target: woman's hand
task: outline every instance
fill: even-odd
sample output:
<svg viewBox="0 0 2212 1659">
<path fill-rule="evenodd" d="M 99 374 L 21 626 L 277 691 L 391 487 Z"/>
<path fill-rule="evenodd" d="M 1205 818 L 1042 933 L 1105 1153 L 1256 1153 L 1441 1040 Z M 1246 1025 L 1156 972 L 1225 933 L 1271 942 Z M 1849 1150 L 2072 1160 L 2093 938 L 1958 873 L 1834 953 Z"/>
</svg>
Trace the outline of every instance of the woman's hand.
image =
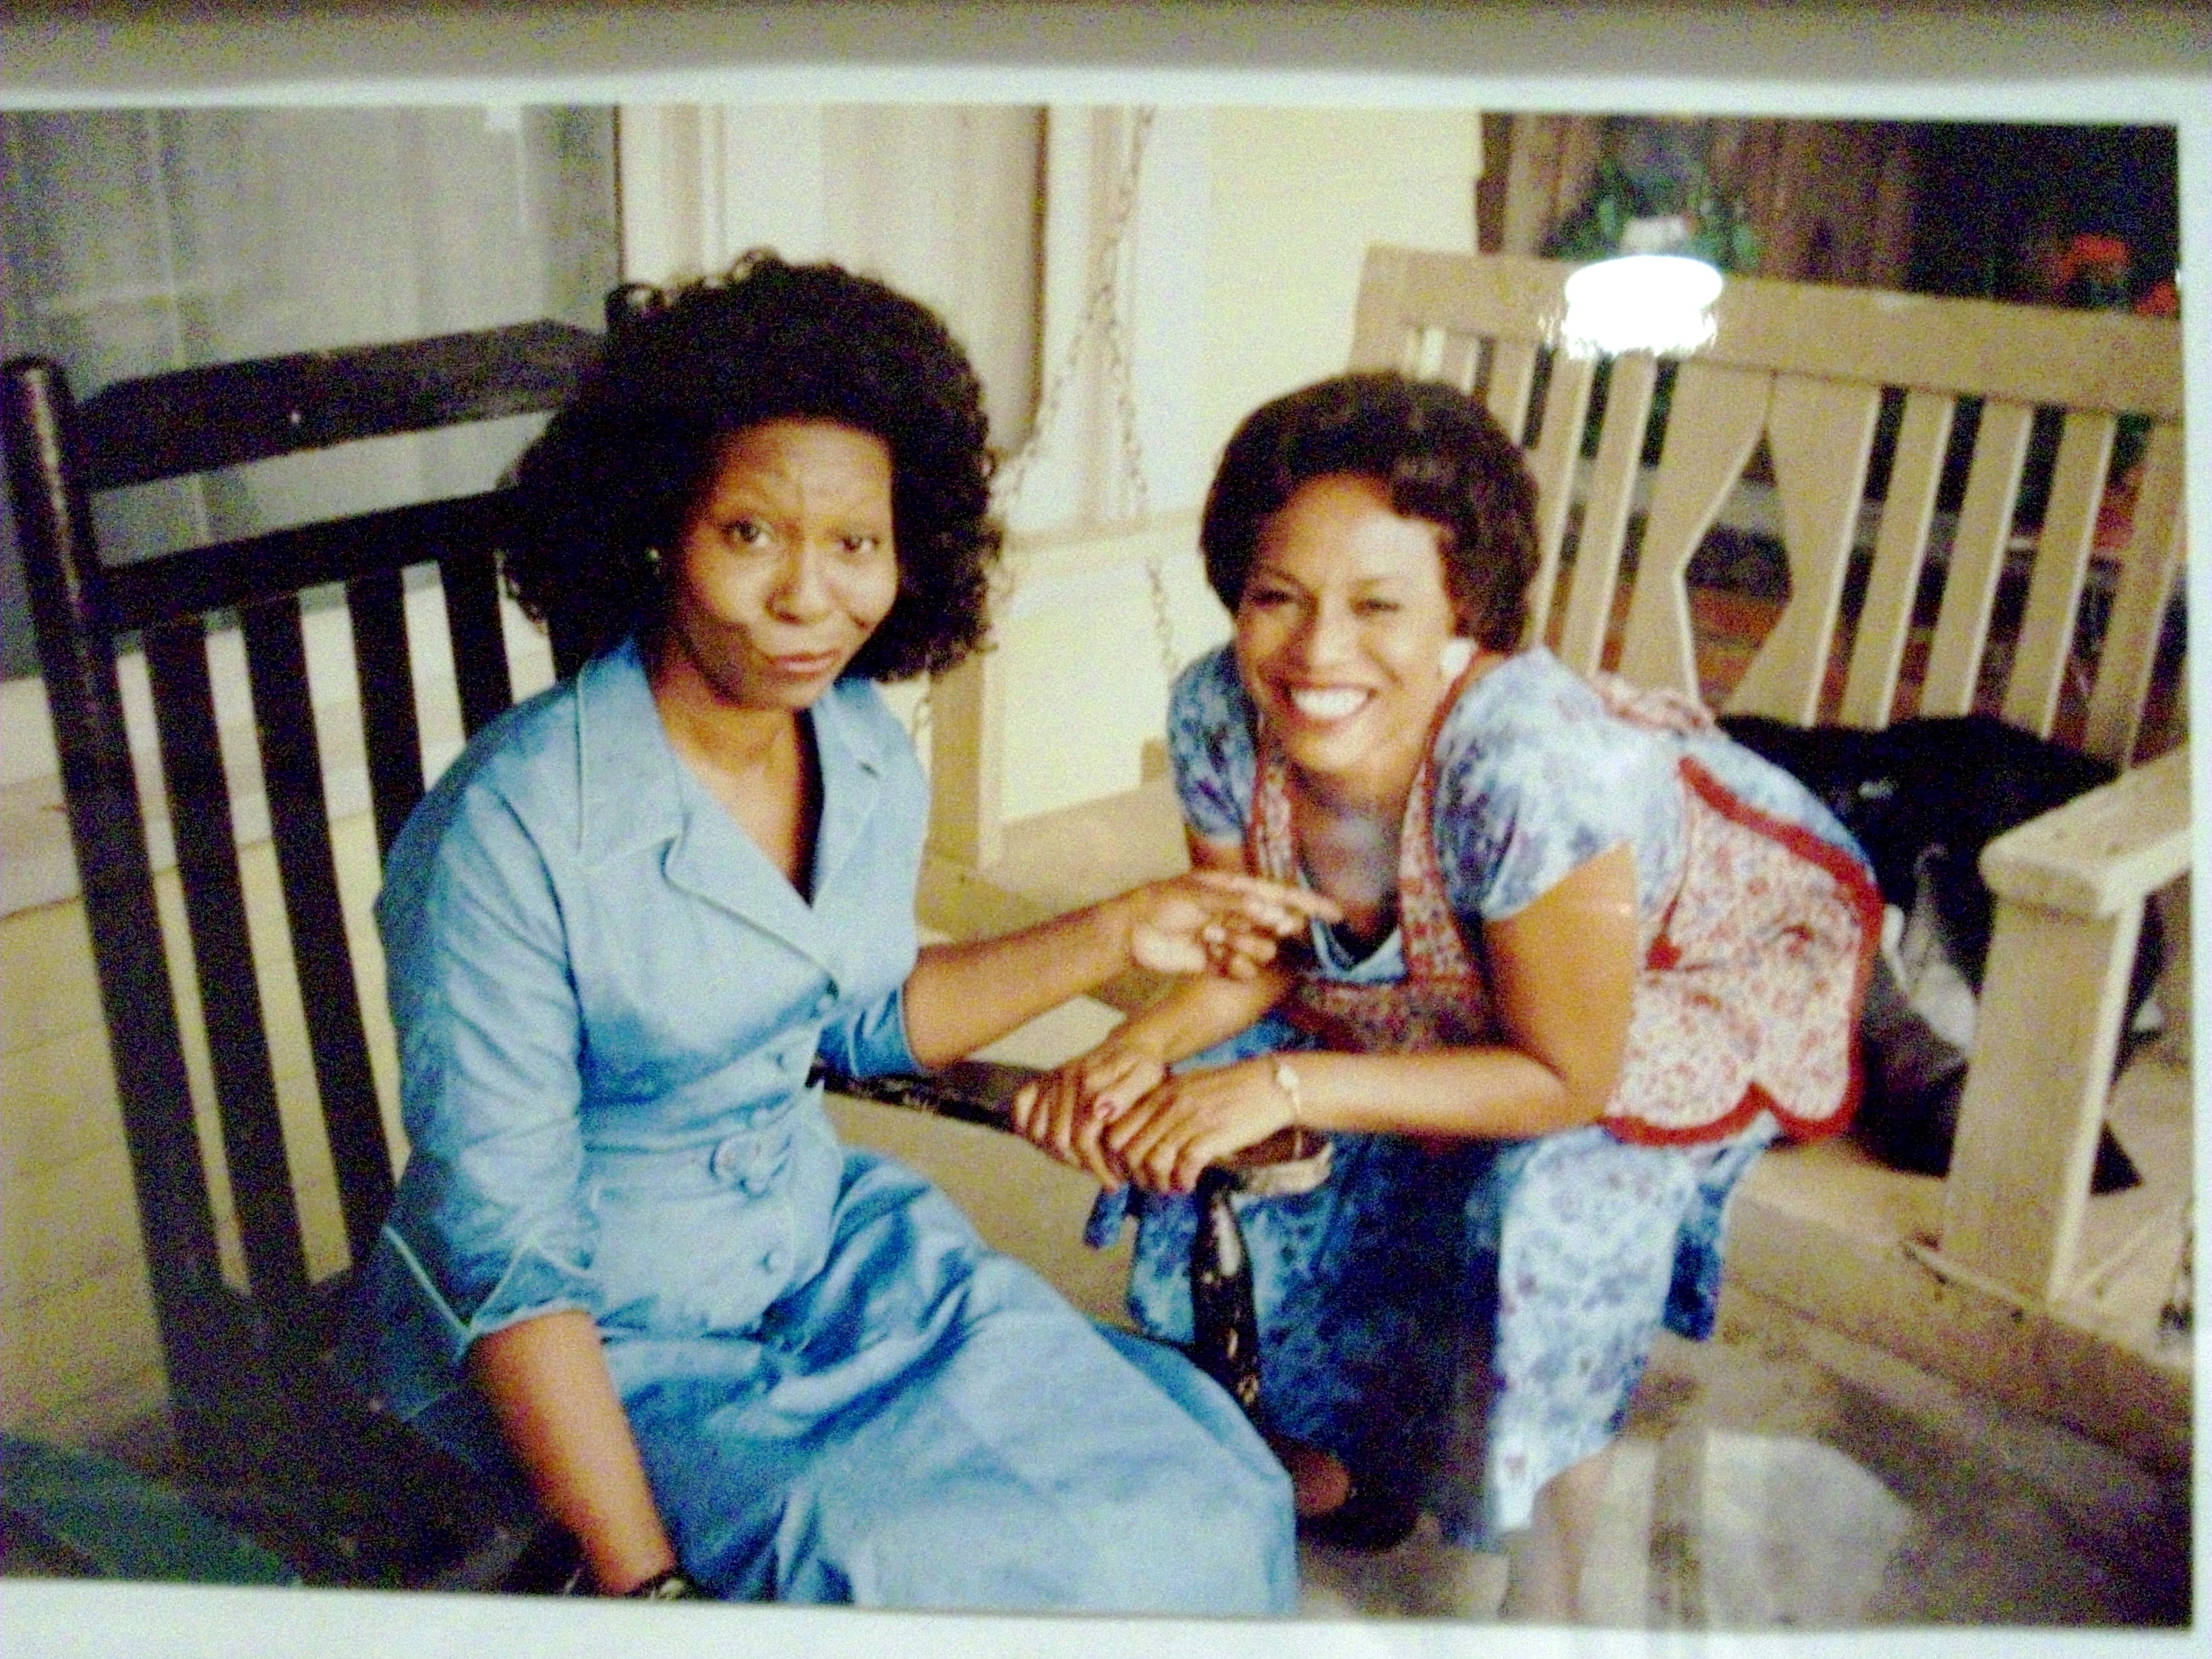
<svg viewBox="0 0 2212 1659">
<path fill-rule="evenodd" d="M 1244 874 L 1202 870 L 1135 889 L 1121 897 L 1127 915 L 1127 954 L 1133 965 L 1157 972 L 1190 975 L 1208 973 L 1248 981 L 1275 957 L 1278 939 L 1302 932 L 1312 918 L 1339 921 L 1342 912 L 1332 899 L 1304 889 L 1286 886 Z"/>
<path fill-rule="evenodd" d="M 1297 1122 L 1294 1103 L 1277 1079 L 1272 1056 L 1216 1068 L 1169 1076 L 1115 1119 L 1103 1134 L 1103 1152 L 1139 1185 L 1152 1191 L 1183 1193 L 1194 1189 L 1201 1170 L 1265 1139 Z"/>
<path fill-rule="evenodd" d="M 1103 1152 L 1100 1140 L 1109 1125 L 1167 1077 L 1166 1065 L 1158 1052 L 1146 1043 L 1117 1031 L 1095 1048 L 1018 1091 L 1012 1107 L 1014 1127 L 1026 1139 L 1057 1160 L 1086 1170 L 1109 1190 L 1125 1183 L 1127 1173 Z"/>
</svg>

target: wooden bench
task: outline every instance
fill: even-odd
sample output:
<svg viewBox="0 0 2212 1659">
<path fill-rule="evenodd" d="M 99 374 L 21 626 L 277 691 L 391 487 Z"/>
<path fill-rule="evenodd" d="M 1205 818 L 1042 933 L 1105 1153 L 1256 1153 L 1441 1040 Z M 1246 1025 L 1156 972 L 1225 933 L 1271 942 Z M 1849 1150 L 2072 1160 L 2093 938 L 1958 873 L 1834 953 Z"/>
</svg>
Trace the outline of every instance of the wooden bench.
<svg viewBox="0 0 2212 1659">
<path fill-rule="evenodd" d="M 1474 391 L 1525 444 L 1540 487 L 1542 547 L 1531 623 L 1570 665 L 1701 694 L 1726 711 L 1875 728 L 1906 715 L 1990 712 L 2131 769 L 2117 783 L 1991 843 L 1984 862 L 1998 910 L 1952 1172 L 1942 1181 L 1888 1170 L 1844 1140 L 1762 1158 L 1733 1219 L 1729 1284 L 2170 1468 L 2186 1465 L 2190 1438 L 2188 1345 L 2157 1340 L 2157 1310 L 2187 1245 L 2187 1082 L 2169 1066 L 2162 1146 L 2138 1192 L 2090 1199 L 2090 1167 L 2144 902 L 2188 868 L 2188 754 L 2165 707 L 2179 669 L 2153 680 L 2182 550 L 2182 383 L 2178 325 L 2164 320 L 1753 280 L 1731 280 L 1715 306 L 1712 342 L 1674 369 L 1639 353 L 1606 364 L 1595 449 L 1584 439 L 1601 365 L 1553 349 L 1570 266 L 1537 259 L 1372 249 L 1363 276 L 1351 364 L 1444 377 Z M 924 917 L 955 933 L 1010 926 L 1179 862 L 1174 800 L 1164 782 L 1027 823 L 1002 821 L 993 777 L 1004 687 L 988 658 L 939 698 L 935 730 L 939 818 L 924 891 Z M 1778 531 L 1789 592 L 1749 660 L 1699 620 L 1709 604 L 1686 576 L 1716 524 L 1762 515 Z M 2122 416 L 2142 445 L 2127 533 L 2103 498 Z M 1102 537 L 1099 557 L 1160 557 L 1162 540 L 1190 541 L 1188 520 Z M 2028 528 L 2016 506 L 2040 447 L 2050 458 L 2039 525 Z M 1664 403 L 1664 447 L 1646 443 L 1655 402 Z M 2085 595 L 2101 621 L 2084 645 Z"/>
</svg>

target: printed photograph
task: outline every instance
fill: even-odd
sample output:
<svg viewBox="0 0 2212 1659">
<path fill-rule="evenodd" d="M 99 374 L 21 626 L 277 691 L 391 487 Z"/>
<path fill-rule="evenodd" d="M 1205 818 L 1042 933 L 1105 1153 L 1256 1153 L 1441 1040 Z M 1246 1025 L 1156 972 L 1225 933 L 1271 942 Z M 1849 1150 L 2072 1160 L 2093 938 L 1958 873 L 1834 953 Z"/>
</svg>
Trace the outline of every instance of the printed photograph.
<svg viewBox="0 0 2212 1659">
<path fill-rule="evenodd" d="M 1929 1629 L 2184 1632 L 2194 1621 L 2191 828 L 2179 139 L 2174 125 L 1237 100 L 196 103 L 0 107 L 0 1573 L 9 1577 L 1093 1615 L 1588 1627 L 1650 1637 Z"/>
</svg>

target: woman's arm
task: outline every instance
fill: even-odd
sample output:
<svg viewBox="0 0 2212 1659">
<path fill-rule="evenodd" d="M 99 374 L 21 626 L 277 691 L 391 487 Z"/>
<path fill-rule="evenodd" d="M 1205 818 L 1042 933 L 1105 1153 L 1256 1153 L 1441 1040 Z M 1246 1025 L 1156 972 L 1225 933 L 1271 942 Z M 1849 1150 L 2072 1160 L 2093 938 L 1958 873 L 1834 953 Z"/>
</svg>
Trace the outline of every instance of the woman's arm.
<svg viewBox="0 0 2212 1659">
<path fill-rule="evenodd" d="M 1589 860 L 1516 915 L 1485 927 L 1485 950 L 1505 1044 L 1398 1055 L 1302 1053 L 1291 1060 L 1298 1093 L 1294 1102 L 1278 1081 L 1272 1059 L 1170 1078 L 1104 1130 L 1102 1152 L 1147 1188 L 1188 1191 L 1201 1169 L 1277 1132 L 1293 1119 L 1310 1127 L 1457 1137 L 1522 1138 L 1596 1121 L 1618 1078 L 1632 1004 L 1639 945 L 1633 856 L 1625 843 Z"/>
<path fill-rule="evenodd" d="M 486 1401 L 539 1504 L 578 1539 L 598 1589 L 622 1593 L 675 1564 L 589 1314 L 593 1222 L 580 1195 L 582 1016 L 551 875 L 519 814 L 488 790 L 435 798 L 427 811 L 451 804 L 455 817 L 436 840 L 402 839 L 379 900 L 414 1163 L 395 1225 L 422 1230 L 417 1256 L 439 1264 L 442 1317 L 471 1325 L 464 1370 Z M 405 1196 L 435 1193 L 436 1201 L 404 1207 Z"/>
<path fill-rule="evenodd" d="M 925 947 L 905 984 L 903 1010 L 908 1047 L 923 1066 L 938 1066 L 964 1055 L 1131 967 L 1243 981 L 1261 974 L 1273 956 L 1276 939 L 1300 930 L 1312 915 L 1334 915 L 1335 905 L 1320 896 L 1231 872 L 1202 871 L 1145 886 L 1009 936 Z"/>
<path fill-rule="evenodd" d="M 1117 1027 L 1108 1042 L 1166 1065 L 1192 1055 L 1236 1034 L 1261 1018 L 1290 989 L 1294 975 L 1271 962 L 1266 969 L 1243 977 L 1193 976 L 1176 984 L 1163 999 Z M 1244 876 L 1250 874 L 1242 842 L 1204 836 L 1187 829 L 1186 840 L 1193 870 L 1218 875 Z M 1341 915 L 1337 905 L 1301 890 L 1279 890 L 1314 900 L 1313 913 L 1332 921 Z M 1134 1093 L 1109 1103 L 1115 1111 L 1134 1102 Z"/>
<path fill-rule="evenodd" d="M 631 1430 L 606 1368 L 599 1334 L 587 1313 L 566 1309 L 520 1322 L 478 1339 L 470 1348 L 466 1363 L 471 1379 L 484 1395 L 538 1503 L 580 1542 L 594 1586 L 604 1595 L 621 1595 L 678 1564 L 656 1510 Z"/>
<path fill-rule="evenodd" d="M 1242 979 L 1214 975 L 1192 976 L 1177 982 L 1161 1000 L 1124 1021 L 1097 1046 L 1018 1091 L 1012 1106 L 1016 1130 L 1058 1160 L 1085 1170 L 1109 1188 L 1123 1183 L 1127 1175 L 1104 1155 L 1100 1139 L 1108 1124 L 1163 1080 L 1169 1065 L 1224 1040 L 1256 1021 L 1280 999 L 1293 981 L 1288 971 L 1272 965 Z M 1248 873 L 1241 842 L 1189 832 L 1187 838 L 1193 869 L 1230 874 Z"/>
<path fill-rule="evenodd" d="M 1109 1188 L 1125 1183 L 1128 1173 L 1103 1149 L 1103 1136 L 1109 1124 L 1164 1080 L 1169 1065 L 1232 1036 L 1261 1018 L 1288 989 L 1293 980 L 1289 971 L 1272 966 L 1243 981 L 1206 975 L 1181 981 L 1158 1002 L 1126 1020 L 1096 1047 L 1020 1089 L 1013 1101 L 1012 1119 L 1016 1131 L 1058 1160 L 1085 1170 Z"/>
</svg>

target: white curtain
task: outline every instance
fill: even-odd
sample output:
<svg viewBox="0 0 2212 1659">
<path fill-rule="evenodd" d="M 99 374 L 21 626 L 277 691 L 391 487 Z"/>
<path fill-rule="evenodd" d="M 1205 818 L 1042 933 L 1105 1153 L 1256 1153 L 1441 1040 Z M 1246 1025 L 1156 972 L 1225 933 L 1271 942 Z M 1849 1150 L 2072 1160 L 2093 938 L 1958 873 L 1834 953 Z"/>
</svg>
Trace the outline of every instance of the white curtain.
<svg viewBox="0 0 2212 1659">
<path fill-rule="evenodd" d="M 38 354 L 58 361 L 80 398 L 116 380 L 185 367 L 339 345 L 402 339 L 551 316 L 596 327 L 605 290 L 618 279 L 611 112 L 542 108 L 319 108 L 239 110 L 118 110 L 0 114 L 0 337 L 8 356 Z M 204 479 L 114 493 L 95 507 L 104 550 L 110 560 L 137 557 L 207 536 L 230 536 L 493 481 L 527 434 L 498 427 L 366 444 Z M 8 537 L 5 665 L 10 676 L 33 669 L 12 536 Z"/>
<path fill-rule="evenodd" d="M 878 277 L 933 307 L 961 340 L 983 380 L 995 441 L 1010 449 L 1024 435 L 1035 401 L 1042 111 L 1031 106 L 771 105 L 623 106 L 618 118 L 625 275 L 654 283 L 723 270 L 746 250 L 765 246 L 793 261 L 828 258 Z"/>
</svg>

